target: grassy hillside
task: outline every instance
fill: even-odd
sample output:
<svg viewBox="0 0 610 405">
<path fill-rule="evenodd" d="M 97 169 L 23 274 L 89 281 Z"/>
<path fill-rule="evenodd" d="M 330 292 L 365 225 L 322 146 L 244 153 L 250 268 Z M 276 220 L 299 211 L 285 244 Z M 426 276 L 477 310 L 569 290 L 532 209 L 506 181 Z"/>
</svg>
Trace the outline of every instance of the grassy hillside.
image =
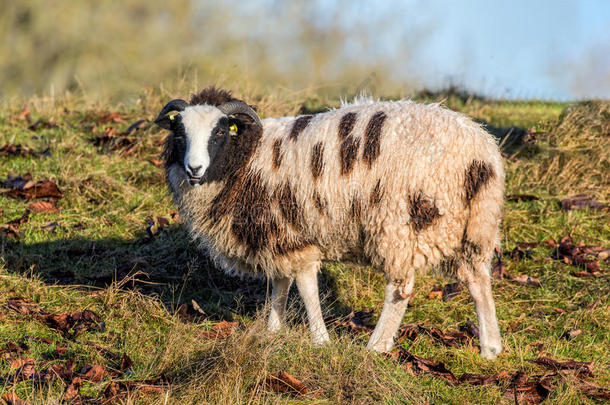
<svg viewBox="0 0 610 405">
<path fill-rule="evenodd" d="M 387 357 L 364 350 L 369 331 L 381 311 L 383 277 L 370 268 L 344 263 L 326 263 L 320 281 L 333 344 L 319 349 L 310 345 L 303 308 L 294 290 L 290 301 L 291 325 L 277 337 L 264 334 L 267 282 L 229 278 L 214 268 L 189 243 L 167 192 L 158 160 L 164 134 L 149 123 L 169 96 L 147 93 L 133 106 L 94 105 L 75 98 L 33 99 L 21 105 L 4 106 L 0 111 L 0 178 L 4 183 L 0 204 L 0 397 L 8 404 L 19 404 L 13 395 L 33 403 L 284 403 L 507 403 L 535 403 L 545 399 L 550 403 L 595 403 L 610 395 L 603 387 L 610 387 L 610 293 L 608 251 L 610 244 L 610 203 L 610 103 L 594 101 L 576 104 L 491 101 L 452 92 L 445 94 L 420 94 L 419 101 L 439 101 L 478 120 L 500 139 L 506 159 L 507 191 L 502 246 L 505 253 L 495 269 L 508 274 L 494 282 L 494 293 L 506 351 L 495 361 L 481 360 L 467 320 L 477 321 L 466 290 L 448 299 L 440 291 L 449 281 L 427 276 L 417 279 L 415 295 L 404 318 L 403 336 L 397 345 L 404 351 Z M 339 101 L 319 96 L 314 92 L 257 94 L 253 89 L 237 93 L 258 105 L 262 116 L 287 115 L 337 106 Z M 581 209 L 562 209 L 561 200 L 580 193 L 594 199 Z M 302 382 L 307 389 L 292 389 L 272 377 L 283 370 Z M 594 363 L 562 365 L 531 361 L 540 358 Z M 41 182 L 37 187 L 51 196 L 37 198 L 31 182 Z M 563 239 L 569 233 L 575 245 Z"/>
</svg>

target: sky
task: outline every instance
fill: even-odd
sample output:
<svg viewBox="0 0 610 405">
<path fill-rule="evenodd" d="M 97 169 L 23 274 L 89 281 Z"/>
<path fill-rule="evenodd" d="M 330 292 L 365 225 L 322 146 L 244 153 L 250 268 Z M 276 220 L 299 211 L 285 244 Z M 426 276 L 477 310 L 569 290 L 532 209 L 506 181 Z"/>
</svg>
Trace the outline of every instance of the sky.
<svg viewBox="0 0 610 405">
<path fill-rule="evenodd" d="M 411 64 L 416 72 L 416 76 L 429 86 L 443 86 L 445 81 L 457 83 L 477 92 L 497 97 L 557 99 L 610 98 L 610 1 L 602 0 L 570 1 L 566 0 L 456 1 L 413 1 L 404 6 L 419 15 L 412 18 L 413 27 L 420 27 L 421 19 L 431 26 L 416 49 Z M 407 32 L 413 29 L 406 25 Z"/>
<path fill-rule="evenodd" d="M 347 34 L 339 50 L 341 54 L 336 63 L 370 63 L 379 61 L 391 66 L 391 76 L 419 88 L 439 89 L 454 85 L 491 97 L 566 100 L 575 100 L 587 98 L 610 98 L 610 0 L 380 0 L 376 1 L 310 0 L 307 17 L 310 22 L 327 28 L 334 26 L 341 27 Z M 260 34 L 272 39 L 271 44 L 284 45 L 280 63 L 292 60 L 285 49 L 291 49 L 290 38 L 298 31 L 297 27 L 276 28 L 273 18 L 280 21 L 290 3 L 277 0 L 262 0 L 249 4 L 253 10 L 266 9 L 268 20 L 259 21 L 255 27 L 247 26 L 250 35 Z"/>
</svg>

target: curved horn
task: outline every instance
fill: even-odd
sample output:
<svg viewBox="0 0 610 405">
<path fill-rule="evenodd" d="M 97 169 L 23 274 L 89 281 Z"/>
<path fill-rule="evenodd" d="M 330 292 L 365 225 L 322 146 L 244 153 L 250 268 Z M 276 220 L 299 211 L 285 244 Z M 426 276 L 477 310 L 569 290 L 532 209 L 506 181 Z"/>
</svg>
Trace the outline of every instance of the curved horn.
<svg viewBox="0 0 610 405">
<path fill-rule="evenodd" d="M 262 124 L 260 119 L 256 112 L 248 105 L 242 101 L 230 101 L 216 107 L 224 113 L 224 114 L 229 115 L 240 113 L 243 114 L 248 115 L 258 126 L 262 128 Z"/>
<path fill-rule="evenodd" d="M 174 111 L 183 111 L 189 104 L 185 101 L 181 99 L 174 99 L 167 103 L 163 108 L 155 120 L 154 119 L 155 124 L 165 128 L 164 122 L 166 118 L 167 113 Z"/>
</svg>

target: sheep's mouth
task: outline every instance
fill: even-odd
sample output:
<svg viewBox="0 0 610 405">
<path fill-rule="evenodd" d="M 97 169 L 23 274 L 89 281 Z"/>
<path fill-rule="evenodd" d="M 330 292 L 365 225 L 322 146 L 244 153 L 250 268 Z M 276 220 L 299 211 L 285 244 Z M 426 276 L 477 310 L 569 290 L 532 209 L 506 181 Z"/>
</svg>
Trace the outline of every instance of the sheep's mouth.
<svg viewBox="0 0 610 405">
<path fill-rule="evenodd" d="M 191 186 L 197 186 L 202 184 L 203 180 L 203 176 L 199 177 L 189 176 L 187 176 L 189 182 Z"/>
</svg>

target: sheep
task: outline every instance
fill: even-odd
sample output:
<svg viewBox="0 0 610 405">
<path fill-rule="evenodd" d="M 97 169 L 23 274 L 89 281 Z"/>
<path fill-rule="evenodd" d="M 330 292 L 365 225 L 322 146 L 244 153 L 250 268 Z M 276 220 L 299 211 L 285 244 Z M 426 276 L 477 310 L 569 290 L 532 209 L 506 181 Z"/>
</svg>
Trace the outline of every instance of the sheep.
<svg viewBox="0 0 610 405">
<path fill-rule="evenodd" d="M 275 332 L 282 326 L 288 292 L 294 279 L 305 306 L 314 344 L 330 342 L 318 296 L 317 276 L 322 260 L 351 260 L 366 263 L 386 274 L 384 307 L 366 348 L 380 352 L 389 352 L 413 290 L 416 272 L 431 269 L 466 283 L 474 302 L 479 324 L 482 357 L 494 359 L 502 348 L 491 288 L 490 267 L 494 249 L 498 244 L 504 189 L 504 171 L 497 143 L 486 131 L 467 117 L 437 105 L 423 105 L 408 101 L 375 101 L 363 99 L 320 114 L 260 119 L 253 108 L 227 91 L 210 87 L 192 96 L 191 101 L 173 100 L 163 108 L 154 122 L 171 131 L 165 142 L 164 154 L 167 183 L 193 240 L 229 273 L 271 278 L 272 289 L 268 331 Z"/>
</svg>

